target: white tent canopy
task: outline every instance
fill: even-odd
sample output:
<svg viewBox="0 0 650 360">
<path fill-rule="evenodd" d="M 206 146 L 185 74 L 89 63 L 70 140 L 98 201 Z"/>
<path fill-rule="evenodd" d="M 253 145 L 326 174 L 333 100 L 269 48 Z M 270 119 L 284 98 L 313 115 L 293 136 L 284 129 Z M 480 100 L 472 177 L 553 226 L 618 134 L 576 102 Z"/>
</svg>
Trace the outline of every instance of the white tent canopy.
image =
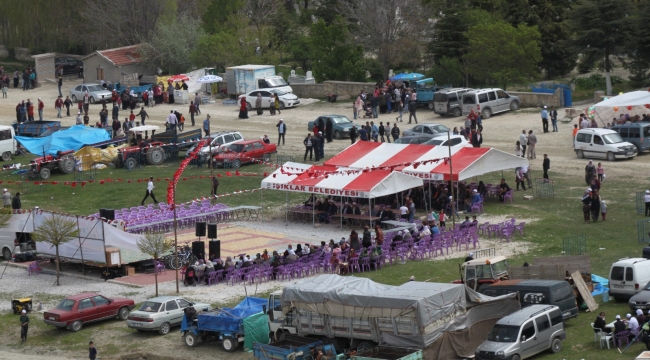
<svg viewBox="0 0 650 360">
<path fill-rule="evenodd" d="M 635 91 L 615 96 L 596 104 L 594 107 L 596 112 L 596 116 L 604 123 L 611 122 L 614 118 L 619 119 L 620 116 L 627 114 L 631 117 L 638 115 L 640 116 L 650 112 L 650 91 Z"/>
</svg>

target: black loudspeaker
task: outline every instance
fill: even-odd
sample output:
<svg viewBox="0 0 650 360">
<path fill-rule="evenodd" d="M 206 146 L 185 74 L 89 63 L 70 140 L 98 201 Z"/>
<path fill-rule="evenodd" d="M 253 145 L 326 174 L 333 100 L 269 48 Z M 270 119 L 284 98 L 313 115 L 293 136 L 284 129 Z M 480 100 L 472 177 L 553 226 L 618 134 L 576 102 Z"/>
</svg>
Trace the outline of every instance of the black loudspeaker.
<svg viewBox="0 0 650 360">
<path fill-rule="evenodd" d="M 198 237 L 205 237 L 206 235 L 206 222 L 196 222 L 196 230 L 195 235 Z"/>
<path fill-rule="evenodd" d="M 99 212 L 100 217 L 104 218 L 108 220 L 115 220 L 115 210 L 111 209 L 100 209 Z"/>
<path fill-rule="evenodd" d="M 220 240 L 211 240 L 213 241 L 209 241 L 209 258 L 212 259 L 220 258 Z"/>
<path fill-rule="evenodd" d="M 211 223 L 207 224 L 207 237 L 210 239 L 216 239 L 217 237 L 217 224 L 215 223 Z"/>
<path fill-rule="evenodd" d="M 202 241 L 196 241 L 192 242 L 192 251 L 195 256 L 199 259 L 205 260 L 205 243 Z"/>
</svg>

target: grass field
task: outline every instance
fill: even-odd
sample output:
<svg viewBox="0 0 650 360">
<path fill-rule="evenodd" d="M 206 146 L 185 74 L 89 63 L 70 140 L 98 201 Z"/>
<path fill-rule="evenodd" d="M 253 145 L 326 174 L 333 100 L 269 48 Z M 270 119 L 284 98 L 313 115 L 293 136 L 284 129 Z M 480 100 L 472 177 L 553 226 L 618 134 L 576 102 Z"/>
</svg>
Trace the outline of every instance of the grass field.
<svg viewBox="0 0 650 360">
<path fill-rule="evenodd" d="M 516 192 L 514 204 L 500 204 L 493 200 L 487 201 L 485 209 L 486 214 L 533 220 L 526 226 L 526 234 L 514 241 L 525 240 L 535 245 L 531 252 L 510 259 L 510 264 L 518 266 L 538 256 L 562 256 L 562 238 L 577 235 L 585 235 L 587 239 L 587 253 L 591 258 L 593 273 L 606 277 L 612 263 L 621 257 L 640 257 L 643 244 L 637 243 L 637 221 L 644 218 L 635 212 L 635 192 L 647 188 L 647 182 L 630 178 L 617 183 L 605 182 L 600 194 L 608 204 L 608 221 L 589 224 L 583 224 L 580 198 L 585 187 L 582 177 L 573 177 L 551 172 L 551 177 L 554 181 L 555 198 L 549 199 L 537 198 L 531 201 L 523 199 L 524 191 Z M 41 185 L 25 184 L 20 187 L 5 184 L 14 194 L 16 190 L 27 193 L 22 197 L 24 208 L 39 206 L 44 209 L 84 215 L 97 212 L 99 208 L 120 208 L 139 205 L 147 183 L 110 182 L 102 185 L 97 182 L 81 187 L 64 186 L 62 182 L 73 180 L 73 176 L 56 174 L 51 180 L 60 181 L 59 185 Z M 616 350 L 601 350 L 593 340 L 593 333 L 590 326 L 597 314 L 582 312 L 579 317 L 566 322 L 568 337 L 559 356 L 548 354 L 539 355 L 535 359 L 632 359 L 646 347 L 637 343 L 623 355 Z M 458 278 L 458 258 L 446 261 L 414 262 L 386 268 L 380 271 L 361 274 L 378 282 L 396 285 L 405 282 L 413 274 L 417 280 L 449 282 Z M 260 203 L 262 194 L 267 215 L 279 213 L 286 200 L 286 194 L 278 191 L 264 191 L 222 198 L 218 201 L 232 206 L 244 204 L 255 205 Z M 171 176 L 176 169 L 177 163 L 169 163 L 159 167 L 145 167 L 139 170 L 109 169 L 97 172 L 97 179 L 144 179 L 150 176 L 163 178 Z M 263 173 L 274 170 L 266 166 L 250 165 L 239 170 L 248 173 L 258 173 L 259 176 L 221 177 L 220 193 L 259 188 Z M 210 194 L 208 177 L 201 179 L 189 179 L 181 182 L 177 192 L 177 201 L 182 202 Z M 602 302 L 601 297 L 596 297 L 600 307 L 598 311 L 606 311 L 608 323 L 618 314 L 624 316 L 629 310 L 626 303 Z M 51 339 L 42 339 L 44 344 L 57 344 L 72 348 L 75 335 L 66 332 Z M 184 172 L 183 177 L 209 175 L 209 169 L 190 167 Z M 160 202 L 165 198 L 166 182 L 157 182 L 155 192 Z M 496 183 L 502 174 L 493 173 L 480 178 L 487 183 Z M 0 181 L 20 181 L 18 176 L 2 171 Z M 305 194 L 289 194 L 289 203 L 296 203 L 306 198 Z M 0 320 L 0 330 L 7 321 L 12 321 L 3 316 Z M 504 175 L 512 183 L 513 175 L 509 172 Z M 26 164 L 27 157 L 16 160 Z M 533 172 L 533 177 L 542 175 Z M 225 174 L 221 168 L 217 173 Z"/>
</svg>

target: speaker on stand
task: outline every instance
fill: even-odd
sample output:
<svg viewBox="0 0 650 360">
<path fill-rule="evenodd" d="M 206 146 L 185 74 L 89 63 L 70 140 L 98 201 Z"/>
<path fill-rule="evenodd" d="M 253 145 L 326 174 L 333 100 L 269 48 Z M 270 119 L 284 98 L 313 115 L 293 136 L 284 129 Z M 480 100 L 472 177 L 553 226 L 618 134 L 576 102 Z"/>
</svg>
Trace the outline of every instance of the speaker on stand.
<svg viewBox="0 0 650 360">
<path fill-rule="evenodd" d="M 200 238 L 201 237 L 205 237 L 206 235 L 206 222 L 196 222 L 196 224 L 195 235 Z"/>
<path fill-rule="evenodd" d="M 193 242 L 192 243 L 192 251 L 195 256 L 200 260 L 204 260 L 205 262 L 205 243 L 202 241 L 195 241 Z"/>
<path fill-rule="evenodd" d="M 210 241 L 209 242 L 209 259 L 211 259 L 211 260 L 220 258 L 220 240 L 212 240 Z"/>
<path fill-rule="evenodd" d="M 208 223 L 207 226 L 207 237 L 212 240 L 217 239 L 217 223 Z"/>
</svg>

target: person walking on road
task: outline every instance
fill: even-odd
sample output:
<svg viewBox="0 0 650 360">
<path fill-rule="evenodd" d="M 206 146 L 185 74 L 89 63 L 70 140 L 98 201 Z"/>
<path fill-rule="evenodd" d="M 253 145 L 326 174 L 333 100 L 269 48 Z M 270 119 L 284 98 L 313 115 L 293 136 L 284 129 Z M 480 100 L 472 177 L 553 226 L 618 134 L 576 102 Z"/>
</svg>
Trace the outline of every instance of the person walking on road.
<svg viewBox="0 0 650 360">
<path fill-rule="evenodd" d="M 141 125 L 145 125 L 145 122 L 146 118 L 150 118 L 145 110 L 144 106 L 142 106 L 140 112 L 136 115 L 141 117 Z"/>
<path fill-rule="evenodd" d="M 415 124 L 418 124 L 417 117 L 416 118 L 417 102 L 415 101 L 410 101 L 409 104 L 408 108 L 409 112 L 409 125 L 411 122 L 412 117 L 415 121 Z"/>
<path fill-rule="evenodd" d="M 400 133 L 400 129 L 398 128 L 396 122 L 394 125 L 393 123 L 393 127 L 391 130 L 391 136 L 393 137 L 393 141 L 399 139 Z"/>
<path fill-rule="evenodd" d="M 549 132 L 548 129 L 548 115 L 547 106 L 543 106 L 543 109 L 541 113 L 542 122 L 543 128 L 543 132 L 545 133 Z"/>
<path fill-rule="evenodd" d="M 189 109 L 190 116 L 191 118 L 191 122 L 192 126 L 195 126 L 195 114 L 197 114 L 197 110 L 194 102 L 193 100 L 190 104 Z"/>
<path fill-rule="evenodd" d="M 528 159 L 536 159 L 535 146 L 536 148 L 537 139 L 535 134 L 533 134 L 533 130 L 529 130 L 528 137 Z"/>
<path fill-rule="evenodd" d="M 21 327 L 21 339 L 23 343 L 26 342 L 27 338 L 29 322 L 30 319 L 27 315 L 26 310 L 22 310 L 21 315 L 19 319 Z"/>
<path fill-rule="evenodd" d="M 58 88 L 59 96 L 62 97 L 62 92 L 61 88 L 62 90 L 63 81 L 62 76 L 59 76 L 58 81 Z"/>
<path fill-rule="evenodd" d="M 282 145 L 286 144 L 285 143 L 285 135 L 287 130 L 287 126 L 286 125 L 281 118 L 276 126 L 278 129 L 278 144 L 276 145 L 280 146 L 280 142 L 282 141 Z"/>
<path fill-rule="evenodd" d="M 547 154 L 544 154 L 543 157 L 543 166 L 542 164 L 543 170 L 543 177 L 545 182 L 548 182 L 549 178 L 548 173 L 549 168 L 550 170 L 550 160 L 547 156 Z"/>
<path fill-rule="evenodd" d="M 303 143 L 305 146 L 305 150 L 304 161 L 308 160 L 307 159 L 307 154 L 309 154 L 309 160 L 312 161 L 313 153 L 312 133 L 308 133 L 307 137 L 304 139 Z"/>
<path fill-rule="evenodd" d="M 154 195 L 153 190 L 155 187 L 153 183 L 153 176 L 151 176 L 147 185 L 147 188 L 145 196 L 142 201 L 141 203 L 142 207 L 144 205 L 144 201 L 149 197 L 151 197 L 156 205 L 158 203 Z"/>
<path fill-rule="evenodd" d="M 558 131 L 557 122 L 557 115 L 558 117 L 557 110 L 553 107 L 555 106 L 551 106 L 550 114 L 553 130 L 551 131 L 556 132 Z"/>
<path fill-rule="evenodd" d="M 205 136 L 208 137 L 210 133 L 210 114 L 206 115 L 206 119 L 203 122 L 203 129 L 205 133 Z"/>
</svg>

